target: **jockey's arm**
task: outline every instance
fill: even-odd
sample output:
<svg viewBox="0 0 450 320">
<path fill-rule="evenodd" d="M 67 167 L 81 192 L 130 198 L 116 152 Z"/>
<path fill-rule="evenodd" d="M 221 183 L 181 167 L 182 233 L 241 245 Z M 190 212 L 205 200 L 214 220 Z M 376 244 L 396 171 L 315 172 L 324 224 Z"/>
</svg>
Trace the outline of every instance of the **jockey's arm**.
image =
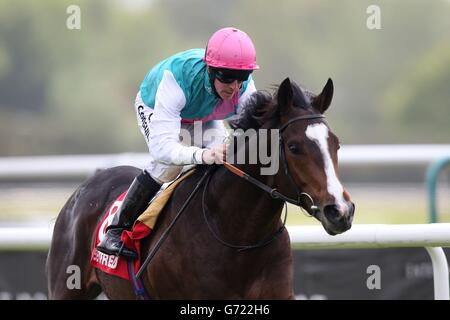
<svg viewBox="0 0 450 320">
<path fill-rule="evenodd" d="M 156 160 L 166 164 L 179 165 L 197 164 L 202 163 L 202 152 L 205 150 L 195 146 L 187 146 L 180 144 L 179 137 L 181 126 L 181 112 L 186 103 L 186 99 L 184 94 L 171 72 L 165 71 L 162 79 L 157 90 L 154 109 L 150 124 L 151 128 L 150 133 L 150 147 Z"/>
</svg>

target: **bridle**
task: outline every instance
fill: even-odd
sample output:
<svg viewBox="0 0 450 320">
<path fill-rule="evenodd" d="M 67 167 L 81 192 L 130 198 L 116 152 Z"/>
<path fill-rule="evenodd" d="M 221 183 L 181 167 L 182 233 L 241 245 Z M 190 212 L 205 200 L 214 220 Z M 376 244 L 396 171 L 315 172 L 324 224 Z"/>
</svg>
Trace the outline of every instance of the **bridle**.
<svg viewBox="0 0 450 320">
<path fill-rule="evenodd" d="M 272 234 L 264 238 L 256 244 L 252 245 L 234 245 L 222 240 L 212 228 L 207 218 L 205 202 L 207 187 L 211 179 L 212 173 L 208 178 L 204 187 L 202 199 L 202 209 L 205 221 L 210 231 L 217 241 L 228 247 L 236 249 L 240 251 L 262 247 L 267 245 L 271 242 L 282 232 L 285 227 L 287 212 L 286 202 L 293 204 L 311 212 L 311 216 L 315 216 L 320 210 L 314 203 L 313 199 L 308 193 L 300 191 L 291 174 L 289 169 L 284 150 L 284 142 L 282 134 L 289 125 L 297 121 L 310 120 L 325 118 L 325 116 L 321 114 L 313 114 L 309 115 L 305 115 L 293 118 L 282 125 L 279 129 L 279 153 L 281 162 L 284 167 L 284 172 L 293 186 L 296 192 L 297 198 L 293 199 L 280 193 L 276 188 L 272 188 L 232 165 L 226 162 L 223 164 L 227 169 L 238 176 L 246 180 L 268 193 L 269 193 L 272 198 L 281 200 L 285 202 L 285 213 L 282 226 Z M 305 207 L 305 199 L 307 199 L 309 207 Z"/>
<path fill-rule="evenodd" d="M 294 187 L 295 191 L 296 191 L 297 199 L 293 199 L 286 196 L 282 194 L 275 189 L 271 192 L 272 197 L 277 198 L 295 205 L 302 207 L 309 212 L 310 210 L 313 217 L 320 210 L 316 205 L 315 207 L 312 197 L 308 193 L 300 191 L 291 174 L 289 168 L 285 155 L 284 148 L 283 149 L 284 143 L 282 133 L 288 126 L 294 122 L 298 121 L 307 120 L 311 120 L 325 118 L 325 116 L 321 114 L 313 114 L 296 117 L 291 119 L 281 126 L 279 130 L 279 151 L 281 163 L 283 163 L 284 167 L 285 174 L 288 178 L 290 182 Z M 305 203 L 301 200 L 305 198 L 309 200 L 310 204 L 309 208 L 304 207 Z"/>
<path fill-rule="evenodd" d="M 287 127 L 294 122 L 305 120 L 311 120 L 325 118 L 325 116 L 321 114 L 313 114 L 296 117 L 291 119 L 282 125 L 279 129 L 279 153 L 281 162 L 284 167 L 284 172 L 293 186 L 296 192 L 297 198 L 293 199 L 280 193 L 276 188 L 272 188 L 269 186 L 252 177 L 246 173 L 232 165 L 228 163 L 224 163 L 225 167 L 230 171 L 260 188 L 271 195 L 274 198 L 302 207 L 306 210 L 311 211 L 313 216 L 320 209 L 316 206 L 315 206 L 311 196 L 305 192 L 301 192 L 294 181 L 290 172 L 288 164 L 286 160 L 284 149 L 284 142 L 282 134 Z M 305 201 L 301 200 L 306 198 L 310 202 L 310 206 L 305 208 Z"/>
<path fill-rule="evenodd" d="M 167 237 L 175 224 L 205 180 L 201 205 L 205 222 L 212 235 L 218 241 L 223 245 L 234 249 L 238 249 L 238 252 L 263 247 L 271 243 L 285 228 L 287 213 L 287 202 L 300 206 L 302 203 L 302 196 L 307 198 L 311 204 L 310 209 L 314 214 L 319 211 L 319 207 L 315 206 L 311 196 L 304 192 L 300 192 L 291 175 L 286 160 L 283 148 L 284 143 L 282 136 L 282 132 L 292 123 L 298 121 L 325 118 L 322 114 L 315 114 L 296 117 L 288 121 L 279 128 L 280 135 L 279 139 L 280 157 L 284 166 L 285 172 L 291 182 L 295 187 L 297 198 L 296 200 L 288 197 L 282 194 L 276 189 L 262 183 L 236 167 L 228 163 L 224 163 L 225 167 L 236 175 L 245 179 L 270 194 L 272 198 L 279 199 L 285 201 L 285 213 L 284 220 L 281 227 L 271 234 L 265 237 L 257 243 L 252 245 L 234 245 L 222 240 L 212 228 L 207 218 L 205 201 L 206 197 L 206 191 L 213 174 L 215 171 L 215 166 L 211 166 L 204 174 L 197 184 L 172 221 L 148 255 L 136 274 L 136 278 L 140 278 L 144 271 Z"/>
</svg>

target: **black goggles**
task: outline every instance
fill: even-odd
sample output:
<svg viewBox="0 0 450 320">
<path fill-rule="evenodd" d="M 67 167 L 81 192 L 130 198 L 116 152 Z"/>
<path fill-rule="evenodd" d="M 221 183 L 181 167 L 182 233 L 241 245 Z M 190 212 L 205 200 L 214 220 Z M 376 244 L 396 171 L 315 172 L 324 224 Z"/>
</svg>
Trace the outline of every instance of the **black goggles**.
<svg viewBox="0 0 450 320">
<path fill-rule="evenodd" d="M 219 80 L 221 82 L 227 84 L 229 84 L 235 81 L 242 82 L 246 81 L 249 77 L 252 72 L 252 70 L 244 70 L 222 69 L 212 69 L 215 78 Z"/>
</svg>

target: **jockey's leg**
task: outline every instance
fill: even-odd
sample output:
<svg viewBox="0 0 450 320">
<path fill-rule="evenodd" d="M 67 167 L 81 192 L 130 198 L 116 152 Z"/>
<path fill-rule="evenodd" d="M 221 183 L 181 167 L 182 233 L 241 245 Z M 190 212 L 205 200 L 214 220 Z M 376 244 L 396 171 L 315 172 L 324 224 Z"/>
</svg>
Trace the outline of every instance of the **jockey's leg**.
<svg viewBox="0 0 450 320">
<path fill-rule="evenodd" d="M 162 183 L 174 180 L 181 172 L 184 167 L 164 164 L 154 160 L 150 146 L 149 139 L 149 135 L 151 128 L 150 120 L 153 110 L 144 105 L 139 92 L 136 98 L 135 108 L 139 127 L 148 145 L 150 154 L 150 165 L 138 175 L 130 186 L 119 210 L 115 215 L 112 222 L 108 227 L 104 238 L 101 243 L 97 246 L 98 250 L 107 254 L 121 255 L 127 258 L 132 259 L 137 258 L 137 253 L 130 249 L 124 246 L 121 240 L 121 236 L 124 229 L 130 229 L 134 222 L 147 207 L 149 202 L 160 189 Z M 210 121 L 203 124 L 201 140 L 196 141 L 194 131 L 195 126 L 192 124 L 182 124 L 182 128 L 188 131 L 191 136 L 194 136 L 194 142 L 189 139 L 190 143 L 200 147 L 205 146 L 207 147 L 224 142 L 227 133 L 222 121 Z M 184 140 L 179 142 L 185 144 Z"/>
<path fill-rule="evenodd" d="M 108 227 L 104 238 L 97 247 L 98 250 L 109 255 L 121 255 L 129 259 L 133 259 L 137 258 L 137 253 L 134 251 L 124 246 L 121 237 L 122 233 L 124 229 L 130 230 L 134 222 L 139 216 L 147 208 L 150 201 L 160 189 L 161 184 L 153 179 L 147 171 L 143 170 L 134 180 L 130 186 L 124 199 L 118 211 L 115 215 L 111 223 Z"/>
</svg>

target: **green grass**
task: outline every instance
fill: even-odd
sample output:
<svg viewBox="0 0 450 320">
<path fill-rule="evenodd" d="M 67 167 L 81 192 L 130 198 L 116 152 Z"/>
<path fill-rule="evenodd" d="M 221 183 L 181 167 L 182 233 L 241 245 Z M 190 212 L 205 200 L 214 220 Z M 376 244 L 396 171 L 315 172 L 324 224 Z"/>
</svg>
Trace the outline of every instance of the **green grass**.
<svg viewBox="0 0 450 320">
<path fill-rule="evenodd" d="M 356 205 L 354 224 L 406 224 L 429 223 L 428 205 L 426 195 L 422 190 L 418 189 L 414 191 L 407 189 L 402 190 L 393 188 L 389 190 L 383 189 L 354 187 L 355 191 L 351 189 L 352 199 Z M 0 222 L 9 222 L 34 220 L 44 222 L 51 222 L 55 219 L 74 189 L 68 188 L 57 189 L 53 188 L 26 189 L 15 188 L 17 189 L 4 189 L 0 194 Z M 304 215 L 300 209 L 289 204 L 287 225 L 320 225 L 316 219 Z M 439 209 L 439 222 L 450 222 L 450 199 L 443 194 L 440 198 Z"/>
<path fill-rule="evenodd" d="M 368 208 L 356 209 L 353 222 L 355 224 L 409 224 L 428 223 L 428 214 L 422 209 L 410 209 L 390 207 L 383 210 L 376 208 Z M 315 218 L 308 217 L 298 208 L 289 205 L 287 225 L 321 225 Z M 363 204 L 359 206 L 366 207 Z"/>
<path fill-rule="evenodd" d="M 425 207 L 407 208 L 403 206 L 390 206 L 385 208 L 373 206 L 368 203 L 359 203 L 356 212 L 355 210 L 354 224 L 399 224 L 422 223 L 428 223 L 428 214 Z M 15 221 L 38 220 L 50 221 L 55 219 L 60 210 L 64 204 L 65 199 L 57 200 L 51 200 L 47 199 L 46 201 L 36 202 L 24 202 L 18 205 L 14 200 L 7 203 L 3 202 L 0 206 L 0 221 Z M 298 208 L 292 205 L 288 205 L 288 212 L 287 225 L 319 225 L 320 223 L 316 219 L 307 216 Z M 450 214 L 444 215 L 440 214 L 440 222 L 450 221 Z"/>
</svg>

